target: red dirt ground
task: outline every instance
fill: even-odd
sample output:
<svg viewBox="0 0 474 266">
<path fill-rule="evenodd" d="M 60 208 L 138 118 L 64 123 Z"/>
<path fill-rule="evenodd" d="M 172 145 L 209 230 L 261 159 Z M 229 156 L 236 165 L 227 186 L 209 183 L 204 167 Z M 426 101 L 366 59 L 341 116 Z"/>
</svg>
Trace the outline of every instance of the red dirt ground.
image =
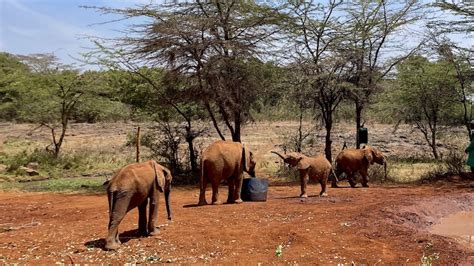
<svg viewBox="0 0 474 266">
<path fill-rule="evenodd" d="M 9 223 L 18 226 L 38 221 L 39 225 L 0 233 L 0 263 L 51 263 L 62 262 L 67 264 L 82 263 L 143 263 L 162 262 L 185 263 L 275 263 L 332 264 L 342 263 L 369 264 L 418 264 L 423 253 L 440 252 L 439 263 L 473 265 L 474 261 L 474 250 L 459 244 L 449 238 L 430 234 L 427 229 L 440 218 L 457 211 L 474 211 L 474 183 L 466 183 L 413 186 L 376 186 L 353 189 L 347 188 L 329 189 L 329 197 L 323 198 L 315 196 L 302 201 L 298 198 L 299 186 L 274 186 L 270 188 L 268 201 L 263 203 L 251 202 L 229 205 L 193 207 L 198 200 L 198 190 L 194 188 L 176 188 L 172 193 L 174 216 L 173 222 L 166 221 L 163 205 L 160 206 L 160 217 L 161 233 L 156 237 L 138 238 L 134 234 L 137 226 L 137 210 L 131 211 L 120 226 L 122 248 L 115 252 L 102 250 L 108 217 L 107 210 L 107 200 L 105 194 L 95 195 L 12 192 L 0 192 L 0 224 L 4 225 Z M 317 195 L 320 189 L 318 185 L 309 185 L 310 195 Z M 276 257 L 276 247 L 281 244 L 283 248 L 281 257 Z M 433 250 L 426 250 L 427 243 L 433 243 Z M 221 186 L 221 197 L 226 197 L 226 190 Z"/>
</svg>

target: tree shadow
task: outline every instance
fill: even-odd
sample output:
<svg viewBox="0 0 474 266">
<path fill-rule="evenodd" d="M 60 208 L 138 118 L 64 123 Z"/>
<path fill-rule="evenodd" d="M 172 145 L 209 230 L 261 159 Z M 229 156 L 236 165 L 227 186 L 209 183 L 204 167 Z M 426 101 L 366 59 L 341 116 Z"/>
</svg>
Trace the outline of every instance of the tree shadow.
<svg viewBox="0 0 474 266">
<path fill-rule="evenodd" d="M 183 208 L 192 208 L 199 207 L 210 206 L 214 206 L 227 205 L 238 204 L 234 202 L 229 203 L 225 201 L 226 202 L 223 202 L 219 204 L 208 204 L 200 206 L 197 204 L 191 204 L 183 205 Z M 243 201 L 246 202 L 250 202 L 248 201 Z"/>
<path fill-rule="evenodd" d="M 199 207 L 199 205 L 197 204 L 186 204 L 188 205 L 183 205 L 183 208 L 192 208 Z"/>
<path fill-rule="evenodd" d="M 284 197 L 275 197 L 272 199 L 299 199 L 303 200 L 306 199 L 306 198 L 302 198 L 298 196 L 286 196 Z M 326 197 L 322 197 L 318 194 L 316 195 L 309 195 L 307 198 L 328 198 Z"/>
<path fill-rule="evenodd" d="M 119 235 L 120 242 L 123 244 L 133 239 L 137 239 L 143 237 L 138 233 L 138 229 L 133 229 L 135 230 L 131 230 L 125 231 Z M 84 246 L 88 248 L 98 248 L 103 250 L 106 251 L 105 246 L 105 239 L 103 238 L 102 238 L 94 240 L 88 241 L 84 243 Z"/>
</svg>

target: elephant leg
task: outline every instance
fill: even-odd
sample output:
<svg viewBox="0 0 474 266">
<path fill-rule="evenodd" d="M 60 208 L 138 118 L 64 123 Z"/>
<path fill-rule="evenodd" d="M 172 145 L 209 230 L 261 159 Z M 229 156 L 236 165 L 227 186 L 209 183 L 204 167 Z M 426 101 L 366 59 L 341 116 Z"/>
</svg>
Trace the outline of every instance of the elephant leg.
<svg viewBox="0 0 474 266">
<path fill-rule="evenodd" d="M 325 197 L 329 195 L 327 194 L 326 190 L 327 180 L 329 178 L 325 177 L 327 178 L 323 178 L 319 180 L 319 182 L 321 186 L 321 190 L 320 195 L 321 197 Z"/>
<path fill-rule="evenodd" d="M 218 202 L 219 194 L 218 190 L 219 186 L 219 182 L 217 181 L 212 181 L 212 204 L 215 205 L 219 205 L 223 203 L 219 201 Z"/>
<path fill-rule="evenodd" d="M 300 196 L 301 198 L 305 198 L 307 197 L 307 193 L 306 193 L 308 178 L 307 171 L 303 170 L 300 170 L 300 178 L 301 192 Z"/>
<path fill-rule="evenodd" d="M 138 226 L 138 232 L 140 236 L 147 236 L 147 215 L 146 210 L 148 202 L 148 199 L 145 199 L 138 207 L 139 213 Z"/>
<path fill-rule="evenodd" d="M 149 212 L 148 229 L 148 233 L 151 235 L 155 235 L 159 232 L 156 226 L 157 221 L 158 207 L 159 199 L 159 195 L 156 191 L 152 191 L 152 195 L 150 198 Z"/>
<path fill-rule="evenodd" d="M 106 239 L 105 249 L 111 250 L 115 250 L 119 248 L 120 244 L 118 231 L 118 227 L 120 223 L 123 219 L 127 212 L 131 197 L 125 192 L 113 192 L 113 196 L 111 198 L 112 202 L 108 229 L 108 235 Z"/>
<path fill-rule="evenodd" d="M 201 178 L 200 193 L 198 206 L 207 205 L 207 201 L 206 200 L 205 195 L 207 184 L 208 182 L 206 177 L 204 176 Z"/>
<path fill-rule="evenodd" d="M 365 187 L 369 187 L 368 182 L 368 169 L 364 169 L 366 170 L 361 170 L 360 173 L 362 177 L 362 186 Z"/>
<path fill-rule="evenodd" d="M 235 204 L 236 203 L 242 203 L 241 195 L 241 191 L 243 182 L 243 173 L 235 180 L 234 184 L 235 183 L 234 195 L 233 195 Z"/>
<path fill-rule="evenodd" d="M 235 202 L 234 197 L 235 184 L 235 180 L 234 177 L 230 177 L 228 180 L 228 194 L 227 203 L 233 203 Z"/>
<path fill-rule="evenodd" d="M 347 175 L 348 181 L 351 187 L 354 188 L 356 187 L 356 182 L 354 180 L 354 173 L 351 173 Z"/>
</svg>

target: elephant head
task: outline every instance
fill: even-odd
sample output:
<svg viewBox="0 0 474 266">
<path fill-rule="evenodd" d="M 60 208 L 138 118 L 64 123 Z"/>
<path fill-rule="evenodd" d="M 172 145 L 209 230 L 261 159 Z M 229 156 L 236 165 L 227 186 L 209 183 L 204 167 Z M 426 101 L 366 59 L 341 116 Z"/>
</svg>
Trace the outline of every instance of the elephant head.
<svg viewBox="0 0 474 266">
<path fill-rule="evenodd" d="M 242 150 L 244 165 L 244 171 L 248 173 L 251 177 L 255 177 L 255 171 L 256 161 L 252 152 L 247 148 L 243 145 L 243 152 Z"/>
<path fill-rule="evenodd" d="M 301 154 L 296 152 L 292 152 L 288 154 L 282 155 L 277 152 L 273 151 L 271 152 L 275 154 L 282 158 L 284 161 L 286 163 L 292 167 L 297 167 L 298 170 L 305 170 L 309 168 L 310 164 L 307 157 Z"/>
<path fill-rule="evenodd" d="M 382 165 L 384 165 L 384 169 L 385 179 L 387 176 L 387 165 L 386 160 L 382 152 L 377 149 L 376 149 L 371 146 L 367 146 L 363 148 L 364 152 L 364 156 L 370 164 L 372 164 L 376 163 Z"/>
<path fill-rule="evenodd" d="M 155 173 L 155 179 L 156 185 L 158 190 L 163 193 L 164 191 L 166 210 L 167 208 L 168 219 L 171 220 L 171 213 L 170 202 L 169 198 L 170 194 L 172 178 L 171 172 L 166 168 L 164 167 L 160 167 L 155 164 L 153 164 L 154 169 Z"/>
</svg>

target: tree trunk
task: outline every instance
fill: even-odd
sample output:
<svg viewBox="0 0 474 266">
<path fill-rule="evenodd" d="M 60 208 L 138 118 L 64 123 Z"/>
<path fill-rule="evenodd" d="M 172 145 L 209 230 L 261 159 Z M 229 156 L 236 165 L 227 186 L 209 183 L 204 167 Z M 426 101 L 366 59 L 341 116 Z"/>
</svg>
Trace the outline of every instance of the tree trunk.
<svg viewBox="0 0 474 266">
<path fill-rule="evenodd" d="M 326 130 L 325 145 L 325 151 L 326 159 L 330 162 L 332 162 L 332 149 L 331 151 L 332 143 L 331 137 L 332 125 L 332 119 L 330 116 L 325 126 Z"/>
<path fill-rule="evenodd" d="M 462 102 L 463 106 L 464 112 L 463 116 L 465 125 L 468 133 L 468 137 L 470 140 L 471 134 L 471 130 L 472 130 L 471 126 L 471 122 L 468 115 L 467 101 L 464 95 L 463 96 L 464 98 Z"/>
<path fill-rule="evenodd" d="M 137 129 L 136 142 L 136 162 L 139 163 L 140 161 L 140 141 L 141 143 L 140 134 L 140 127 L 139 125 Z"/>
<path fill-rule="evenodd" d="M 220 138 L 225 141 L 226 140 L 220 129 L 214 114 L 209 103 L 207 101 L 205 104 L 206 109 L 208 112 L 211 118 L 213 125 L 217 132 Z"/>
<path fill-rule="evenodd" d="M 234 114 L 234 131 L 232 135 L 232 140 L 235 142 L 241 142 L 241 113 L 238 111 L 237 110 Z"/>
<path fill-rule="evenodd" d="M 436 129 L 433 129 L 431 133 L 432 137 L 431 135 L 431 143 L 430 147 L 431 146 L 434 158 L 437 160 L 439 159 L 439 155 L 437 150 L 436 141 Z"/>
<path fill-rule="evenodd" d="M 300 111 L 299 124 L 298 132 L 299 136 L 298 135 L 297 152 L 301 153 L 302 149 L 303 141 L 302 123 L 303 119 L 303 112 L 302 107 L 300 107 Z"/>
<path fill-rule="evenodd" d="M 191 131 L 189 127 L 186 127 L 186 138 L 185 138 L 188 145 L 189 156 L 190 160 L 190 164 L 191 170 L 193 174 L 198 173 L 198 168 L 196 160 L 196 156 L 194 147 L 193 142 L 195 138 Z"/>
</svg>

